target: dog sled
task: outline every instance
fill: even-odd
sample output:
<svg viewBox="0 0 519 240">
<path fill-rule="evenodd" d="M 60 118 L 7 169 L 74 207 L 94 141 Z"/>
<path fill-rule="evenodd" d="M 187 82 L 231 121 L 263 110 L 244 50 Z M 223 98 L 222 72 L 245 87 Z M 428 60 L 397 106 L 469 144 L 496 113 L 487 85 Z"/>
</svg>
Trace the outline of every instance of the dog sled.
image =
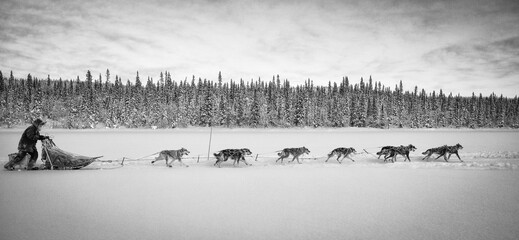
<svg viewBox="0 0 519 240">
<path fill-rule="evenodd" d="M 44 169 L 57 169 L 61 170 L 70 169 L 79 169 L 87 166 L 103 156 L 94 157 L 90 157 L 76 154 L 65 151 L 57 147 L 52 139 L 45 139 L 41 141 L 42 143 L 42 160 L 44 163 Z"/>
</svg>

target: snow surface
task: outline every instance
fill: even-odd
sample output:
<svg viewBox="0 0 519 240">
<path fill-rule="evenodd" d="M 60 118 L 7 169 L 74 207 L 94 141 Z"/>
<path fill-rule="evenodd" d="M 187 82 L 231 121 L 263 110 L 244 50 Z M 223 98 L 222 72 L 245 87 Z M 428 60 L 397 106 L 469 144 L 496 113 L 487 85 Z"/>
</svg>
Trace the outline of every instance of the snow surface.
<svg viewBox="0 0 519 240">
<path fill-rule="evenodd" d="M 121 167 L 116 163 L 94 163 L 84 170 L 68 171 L 0 171 L 0 239 L 473 239 L 519 239 L 519 130 L 461 130 L 449 129 L 423 130 L 403 129 L 393 130 L 355 129 L 213 129 L 211 153 L 224 148 L 250 148 L 254 155 L 246 159 L 252 166 L 233 167 L 229 161 L 222 164 L 222 168 L 213 167 L 214 159 L 207 160 L 209 129 L 201 128 L 168 130 L 66 130 L 44 129 L 43 133 L 52 136 L 59 147 L 67 151 L 89 156 L 103 155 L 103 160 L 120 160 L 124 157 L 132 158 Z M 406 145 L 411 143 L 419 149 L 411 154 L 412 162 L 404 162 L 401 156 L 396 163 L 384 163 L 372 155 L 383 145 Z M 167 168 L 163 162 L 150 163 L 152 157 L 146 156 L 164 149 L 178 149 L 186 147 L 191 153 L 185 161 L 190 167 L 182 167 L 176 162 L 173 168 Z M 422 161 L 422 152 L 428 148 L 458 143 L 465 147 L 459 152 L 463 162 L 459 162 L 454 155 L 448 163 L 441 160 Z M 276 151 L 286 147 L 306 146 L 311 152 L 302 164 L 292 163 L 276 164 Z M 5 164 L 9 153 L 15 152 L 21 129 L 2 129 L 0 133 L 0 163 Z M 326 154 L 337 147 L 355 147 L 358 154 L 352 156 L 356 162 L 345 159 L 341 165 L 333 159 L 324 164 Z M 258 161 L 253 161 L 258 153 Z"/>
</svg>

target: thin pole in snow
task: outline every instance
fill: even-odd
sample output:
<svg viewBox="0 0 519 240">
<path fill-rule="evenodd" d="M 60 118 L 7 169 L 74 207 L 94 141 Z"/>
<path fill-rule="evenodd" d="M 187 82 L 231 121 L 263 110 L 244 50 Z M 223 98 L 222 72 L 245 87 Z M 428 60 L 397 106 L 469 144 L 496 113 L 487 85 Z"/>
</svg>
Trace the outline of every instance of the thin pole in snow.
<svg viewBox="0 0 519 240">
<path fill-rule="evenodd" d="M 211 125 L 210 131 L 210 135 L 209 144 L 208 148 L 207 161 L 209 161 L 210 151 L 211 146 L 212 134 L 212 127 Z"/>
</svg>

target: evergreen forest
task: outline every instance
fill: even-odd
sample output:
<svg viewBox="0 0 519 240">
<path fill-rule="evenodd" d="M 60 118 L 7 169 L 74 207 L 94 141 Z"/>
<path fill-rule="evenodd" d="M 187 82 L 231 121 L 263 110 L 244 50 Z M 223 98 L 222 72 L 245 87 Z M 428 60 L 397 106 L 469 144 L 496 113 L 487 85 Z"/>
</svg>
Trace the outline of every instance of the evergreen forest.
<svg viewBox="0 0 519 240">
<path fill-rule="evenodd" d="M 287 80 L 281 80 L 279 74 L 266 81 L 261 79 L 246 81 L 242 80 L 223 82 L 221 72 L 216 80 L 208 80 L 194 77 L 178 81 L 172 80 L 170 72 L 160 72 L 160 78 L 155 81 L 151 78 L 141 79 L 138 72 L 133 80 L 124 82 L 118 75 L 113 78 L 108 69 L 105 74 L 94 76 L 88 71 L 83 79 L 78 78 L 65 80 L 48 78 L 40 79 L 28 75 L 24 78 L 14 78 L 12 71 L 6 76 L 0 70 L 0 127 L 12 127 L 26 124 L 39 117 L 47 121 L 50 127 L 77 129 L 106 127 L 111 128 L 168 128 L 198 126 L 243 127 L 262 128 L 317 127 L 414 128 L 519 128 L 519 98 L 509 98 L 492 94 L 488 96 L 474 93 L 470 96 L 455 95 L 438 90 L 426 91 L 415 86 L 413 91 L 404 91 L 403 82 L 395 86 L 385 86 L 371 78 L 353 83 L 345 76 L 340 82 L 330 82 L 326 85 L 315 85 L 311 79 L 300 85 L 293 85 Z"/>
</svg>

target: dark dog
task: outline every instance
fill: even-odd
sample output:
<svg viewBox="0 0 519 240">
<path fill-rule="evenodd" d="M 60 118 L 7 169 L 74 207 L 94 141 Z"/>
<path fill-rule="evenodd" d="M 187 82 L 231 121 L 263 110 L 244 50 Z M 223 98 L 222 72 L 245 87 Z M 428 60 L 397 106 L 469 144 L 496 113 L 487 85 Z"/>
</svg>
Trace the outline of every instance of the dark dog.
<svg viewBox="0 0 519 240">
<path fill-rule="evenodd" d="M 432 154 L 436 154 L 439 156 L 435 159 L 437 159 L 443 156 L 445 161 L 448 162 L 452 154 L 456 154 L 456 155 L 461 162 L 463 162 L 459 156 L 458 151 L 463 148 L 459 143 L 453 146 L 449 146 L 445 145 L 440 147 L 428 149 L 428 150 L 422 153 L 422 154 L 426 155 L 422 160 L 428 159 Z M 446 155 L 449 154 L 448 156 Z"/>
<path fill-rule="evenodd" d="M 395 148 L 394 146 L 385 146 L 383 147 L 382 147 L 380 151 L 376 153 L 378 155 L 378 159 L 380 159 L 381 156 L 384 155 L 385 162 L 388 155 L 389 157 L 390 153 L 390 149 Z"/>
<path fill-rule="evenodd" d="M 407 145 L 409 146 L 404 146 L 394 147 L 389 150 L 390 152 L 389 156 L 384 159 L 385 163 L 387 160 L 387 159 L 392 158 L 391 161 L 394 162 L 396 161 L 396 157 L 397 155 L 401 155 L 405 157 L 404 162 L 407 160 L 411 161 L 409 157 L 410 150 L 411 151 L 415 151 L 416 149 L 416 147 L 411 144 Z"/>
<path fill-rule="evenodd" d="M 422 160 L 425 160 L 429 158 L 434 154 L 436 154 L 439 156 L 435 159 L 439 159 L 438 158 L 445 155 L 445 149 L 447 146 L 448 145 L 444 145 L 444 146 L 433 148 L 428 149 L 424 152 L 421 154 L 426 155 Z"/>
</svg>

